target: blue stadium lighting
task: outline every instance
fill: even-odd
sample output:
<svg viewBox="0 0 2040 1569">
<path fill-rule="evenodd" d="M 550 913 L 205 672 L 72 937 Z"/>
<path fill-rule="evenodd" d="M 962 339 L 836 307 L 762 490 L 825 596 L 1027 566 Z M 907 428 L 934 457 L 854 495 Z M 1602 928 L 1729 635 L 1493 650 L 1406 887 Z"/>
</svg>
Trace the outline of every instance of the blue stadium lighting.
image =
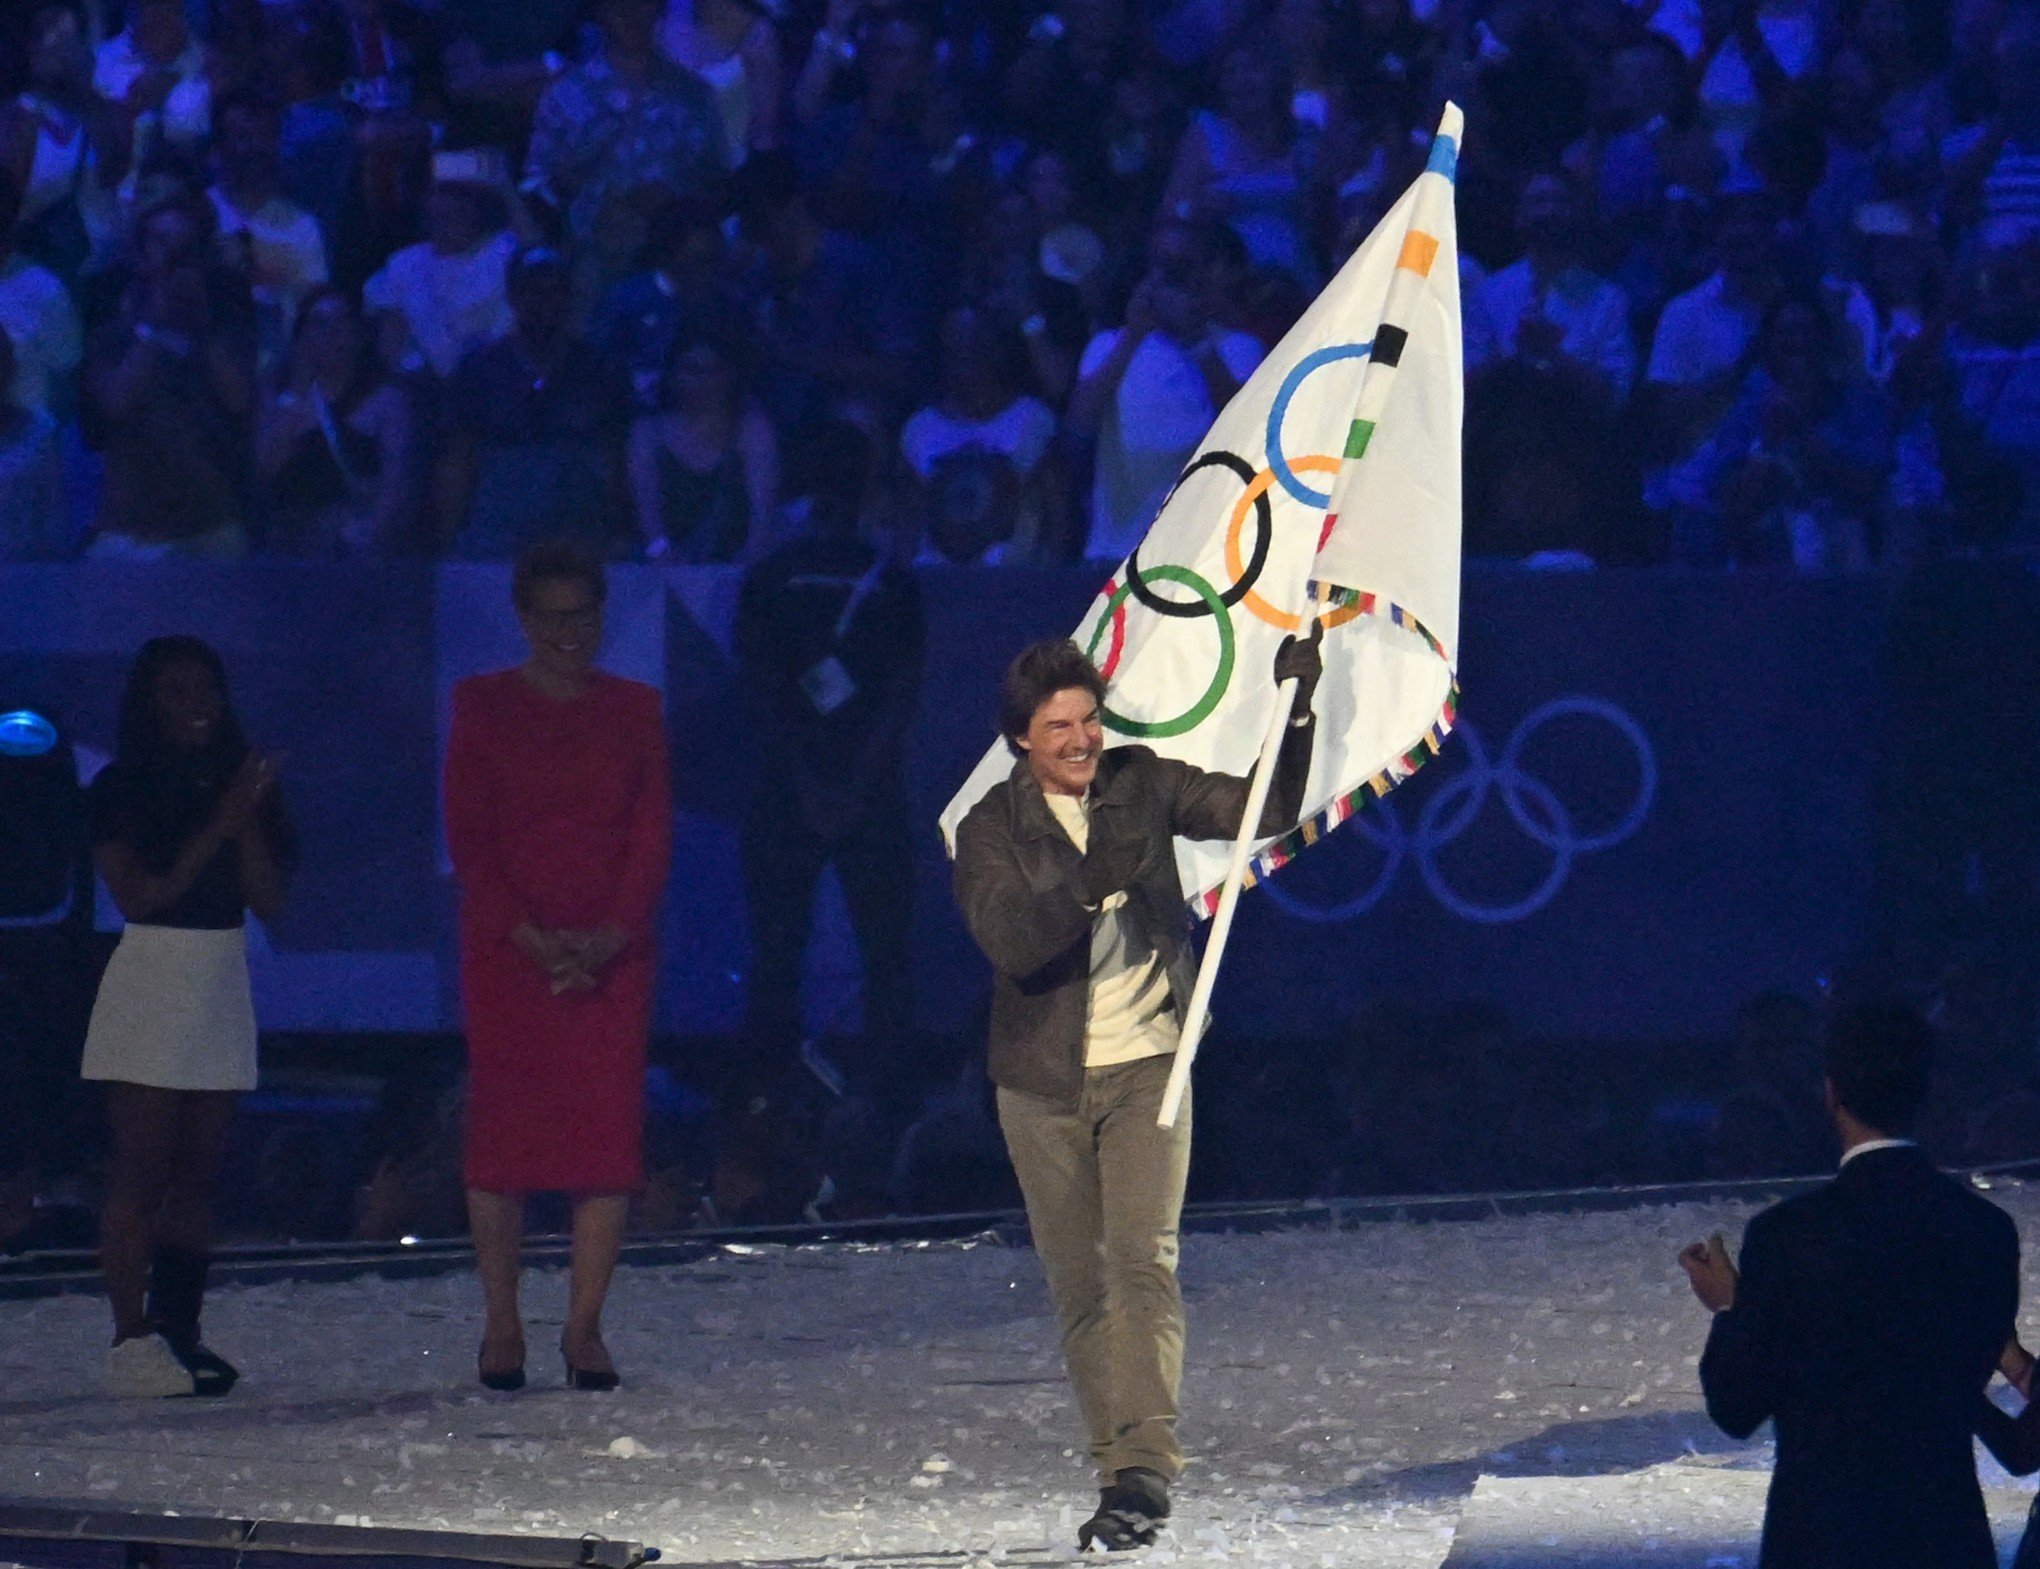
<svg viewBox="0 0 2040 1569">
<path fill-rule="evenodd" d="M 32 758 L 46 755 L 55 748 L 59 735 L 54 724 L 44 716 L 31 710 L 22 709 L 0 714 L 0 757 Z"/>
</svg>

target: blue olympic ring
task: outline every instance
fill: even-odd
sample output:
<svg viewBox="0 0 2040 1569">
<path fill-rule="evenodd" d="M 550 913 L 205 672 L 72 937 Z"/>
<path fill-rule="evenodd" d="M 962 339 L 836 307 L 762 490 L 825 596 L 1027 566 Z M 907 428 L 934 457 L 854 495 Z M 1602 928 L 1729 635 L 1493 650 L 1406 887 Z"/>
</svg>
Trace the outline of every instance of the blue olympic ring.
<svg viewBox="0 0 2040 1569">
<path fill-rule="evenodd" d="M 1286 375 L 1270 407 L 1265 442 L 1268 464 L 1277 481 L 1290 496 L 1310 508 L 1322 509 L 1330 505 L 1330 491 L 1316 491 L 1298 478 L 1291 468 L 1282 447 L 1282 428 L 1291 401 L 1305 379 L 1316 370 L 1343 360 L 1366 357 L 1372 350 L 1372 340 L 1366 343 L 1335 345 L 1319 349 L 1298 362 Z"/>
<path fill-rule="evenodd" d="M 1425 887 L 1442 907 L 1472 924 L 1506 924 L 1523 920 L 1545 908 L 1564 885 L 1577 856 L 1621 844 L 1640 830 L 1654 802 L 1660 776 L 1653 746 L 1640 724 L 1619 706 L 1601 699 L 1576 696 L 1550 700 L 1519 722 L 1498 760 L 1492 760 L 1480 733 L 1463 718 L 1455 730 L 1467 753 L 1468 765 L 1425 803 L 1413 833 L 1403 822 L 1392 795 L 1372 803 L 1353 820 L 1353 826 L 1384 853 L 1383 864 L 1371 883 L 1357 895 L 1330 907 L 1307 904 L 1285 890 L 1279 877 L 1262 883 L 1271 899 L 1288 913 L 1313 923 L 1332 924 L 1353 920 L 1375 908 L 1392 888 L 1406 859 L 1415 855 Z M 1537 731 L 1553 720 L 1574 716 L 1597 718 L 1608 722 L 1636 753 L 1639 774 L 1635 797 L 1623 814 L 1605 829 L 1583 834 L 1549 784 L 1522 769 L 1523 751 Z M 1467 898 L 1446 881 L 1435 854 L 1465 834 L 1493 791 L 1500 797 L 1511 818 L 1532 842 L 1553 853 L 1553 865 L 1526 896 L 1506 904 L 1482 904 Z"/>
</svg>

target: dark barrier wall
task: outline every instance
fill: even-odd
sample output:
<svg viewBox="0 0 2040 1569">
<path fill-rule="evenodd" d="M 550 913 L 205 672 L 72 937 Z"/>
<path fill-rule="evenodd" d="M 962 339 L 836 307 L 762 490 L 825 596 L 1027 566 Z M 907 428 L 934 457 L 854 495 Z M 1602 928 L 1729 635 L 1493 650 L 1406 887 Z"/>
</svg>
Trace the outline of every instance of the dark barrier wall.
<svg viewBox="0 0 2040 1569">
<path fill-rule="evenodd" d="M 1749 994 L 1772 985 L 1807 991 L 1850 964 L 1894 965 L 1916 980 L 1978 944 L 2023 962 L 2033 958 L 2040 700 L 2040 596 L 2023 573 L 2003 567 L 1948 570 L 1913 582 L 1635 574 L 1468 576 L 1461 671 L 1465 721 L 1443 757 L 1365 821 L 1342 830 L 1245 902 L 1218 1008 L 1234 1035 L 1317 1033 L 1373 997 L 1494 1002 L 1535 1032 L 1634 1038 L 1714 1033 Z M 0 569 L 0 703 L 54 706 L 87 752 L 108 750 L 125 661 L 148 634 L 196 630 L 225 652 L 251 734 L 288 755 L 289 794 L 307 849 L 293 908 L 256 946 L 264 1020 L 274 1027 L 432 1029 L 453 1023 L 452 902 L 437 831 L 437 759 L 450 680 L 516 656 L 503 568 L 257 564 L 131 568 L 96 565 Z M 668 909 L 661 1023 L 673 1033 L 721 1033 L 737 1022 L 747 962 L 731 820 L 748 782 L 744 725 L 726 654 L 734 570 L 617 568 L 608 664 L 665 688 L 674 737 L 678 858 Z M 917 981 L 924 1024 L 966 1028 L 982 997 L 984 970 L 953 914 L 934 816 L 989 739 L 1000 667 L 1026 639 L 1073 625 L 1096 582 L 1073 572 L 928 571 L 929 668 L 907 768 L 917 817 Z M 811 963 L 818 1026 L 854 1019 L 854 963 L 840 921 L 824 918 Z"/>
</svg>

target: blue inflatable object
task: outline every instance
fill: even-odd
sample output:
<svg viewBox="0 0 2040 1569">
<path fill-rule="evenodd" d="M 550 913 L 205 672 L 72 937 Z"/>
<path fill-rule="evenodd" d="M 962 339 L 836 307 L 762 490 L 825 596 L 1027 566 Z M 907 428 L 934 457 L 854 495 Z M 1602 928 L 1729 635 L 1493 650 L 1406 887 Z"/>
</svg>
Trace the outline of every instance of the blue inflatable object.
<svg viewBox="0 0 2040 1569">
<path fill-rule="evenodd" d="M 58 740 L 57 728 L 49 719 L 31 710 L 23 709 L 0 714 L 0 757 L 33 758 L 46 755 L 56 747 Z"/>
</svg>

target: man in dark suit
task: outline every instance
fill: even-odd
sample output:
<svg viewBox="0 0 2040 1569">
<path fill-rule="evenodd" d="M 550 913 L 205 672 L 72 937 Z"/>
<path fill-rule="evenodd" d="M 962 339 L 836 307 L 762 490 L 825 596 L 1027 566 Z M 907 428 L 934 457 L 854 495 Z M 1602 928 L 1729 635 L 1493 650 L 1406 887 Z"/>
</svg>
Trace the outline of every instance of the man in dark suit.
<svg viewBox="0 0 2040 1569">
<path fill-rule="evenodd" d="M 1933 1168 L 1907 1137 L 1926 1099 L 1933 1040 L 1919 1016 L 1898 1007 L 1865 1007 L 1840 1017 L 1828 1043 L 1827 1098 L 1844 1151 L 1840 1174 L 1824 1187 L 1766 1209 L 1747 1226 L 1740 1277 L 1717 1237 L 1679 1255 L 1698 1297 L 1716 1315 L 1699 1370 L 1710 1416 L 1726 1433 L 1745 1439 L 1768 1418 L 1775 1424 L 1776 1455 L 1759 1569 L 1994 1569 L 1997 1561 L 1971 1451 L 1979 1398 L 2012 1332 L 2018 1297 L 2018 1240 L 2006 1214 Z"/>
</svg>

